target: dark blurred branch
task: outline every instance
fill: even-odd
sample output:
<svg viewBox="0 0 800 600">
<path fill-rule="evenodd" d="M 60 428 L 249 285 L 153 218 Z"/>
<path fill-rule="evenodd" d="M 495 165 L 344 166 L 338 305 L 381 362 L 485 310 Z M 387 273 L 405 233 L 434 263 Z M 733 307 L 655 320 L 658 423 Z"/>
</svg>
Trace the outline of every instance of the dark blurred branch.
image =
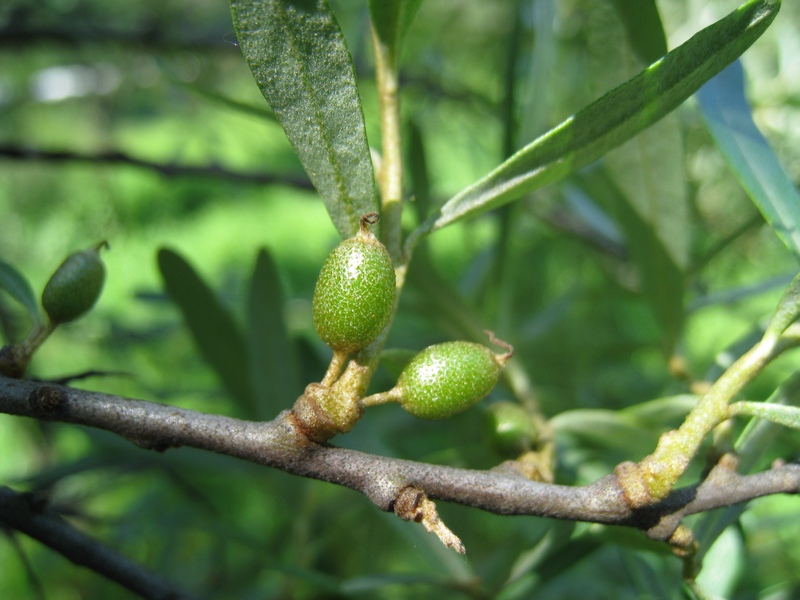
<svg viewBox="0 0 800 600">
<path fill-rule="evenodd" d="M 0 487 L 0 524 L 28 535 L 61 554 L 74 563 L 88 568 L 114 581 L 120 585 L 145 598 L 163 600 L 177 600 L 194 596 L 80 531 L 59 515 L 48 508 L 45 501 L 31 494 L 16 492 L 6 487 Z"/>
<path fill-rule="evenodd" d="M 45 420 L 79 424 L 111 431 L 143 447 L 160 451 L 185 446 L 208 450 L 276 468 L 298 475 L 339 484 L 364 493 L 380 510 L 391 511 L 400 491 L 409 485 L 423 491 L 431 498 L 454 502 L 499 514 L 536 516 L 634 527 L 645 531 L 653 539 L 668 540 L 684 516 L 740 503 L 769 494 L 798 492 L 800 488 L 800 465 L 788 464 L 755 475 L 739 475 L 730 468 L 717 467 L 701 484 L 676 490 L 658 504 L 639 510 L 631 510 L 614 475 L 607 476 L 590 485 L 572 487 L 531 481 L 517 474 L 516 469 L 501 467 L 487 472 L 440 466 L 371 455 L 351 450 L 309 442 L 295 426 L 292 413 L 286 410 L 271 422 L 253 422 L 177 408 L 156 403 L 78 390 L 55 385 L 0 377 L 0 412 Z"/>
<path fill-rule="evenodd" d="M 189 50 L 193 51 L 228 50 L 236 43 L 233 31 L 211 31 L 189 37 L 185 32 L 153 25 L 142 25 L 138 29 L 122 30 L 114 30 L 95 25 L 81 24 L 81 18 L 73 18 L 68 20 L 70 27 L 52 27 L 46 28 L 31 26 L 24 22 L 8 21 L 0 31 L 0 48 L 6 48 L 17 52 L 21 49 L 38 47 L 45 43 L 56 44 L 67 47 L 74 48 L 100 44 L 140 48 L 148 52 L 179 51 Z"/>
<path fill-rule="evenodd" d="M 94 164 L 123 164 L 152 170 L 167 177 L 209 177 L 231 181 L 255 184 L 282 184 L 303 189 L 314 190 L 309 180 L 303 176 L 295 176 L 280 174 L 256 173 L 246 173 L 229 170 L 218 165 L 192 166 L 159 163 L 139 159 L 118 151 L 84 154 L 66 151 L 44 151 L 21 146 L 0 144 L 0 159 L 5 159 L 25 161 L 78 162 Z"/>
</svg>

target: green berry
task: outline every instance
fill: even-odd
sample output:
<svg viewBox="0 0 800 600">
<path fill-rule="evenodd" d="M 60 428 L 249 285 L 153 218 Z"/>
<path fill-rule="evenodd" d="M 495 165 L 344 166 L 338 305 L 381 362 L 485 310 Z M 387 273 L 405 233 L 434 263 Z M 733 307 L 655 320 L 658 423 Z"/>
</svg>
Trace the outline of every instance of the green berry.
<svg viewBox="0 0 800 600">
<path fill-rule="evenodd" d="M 312 303 L 313 320 L 319 336 L 335 351 L 345 353 L 355 352 L 374 341 L 387 324 L 391 316 L 396 296 L 394 266 L 387 250 L 368 228 L 378 220 L 377 212 L 362 216 L 360 231 L 352 238 L 342 241 L 331 253 L 324 263 L 317 282 Z"/>
<path fill-rule="evenodd" d="M 42 306 L 54 324 L 66 323 L 75 320 L 90 310 L 97 300 L 101 292 L 105 278 L 105 268 L 99 256 L 99 250 L 108 244 L 104 242 L 95 247 L 72 254 L 61 264 L 48 281 L 42 293 Z"/>
<path fill-rule="evenodd" d="M 485 430 L 491 444 L 501 456 L 514 457 L 531 450 L 538 437 L 537 429 L 528 412 L 519 404 L 507 401 L 493 404 L 487 408 L 485 415 Z"/>
<path fill-rule="evenodd" d="M 425 419 L 437 419 L 449 417 L 468 408 L 488 395 L 497 382 L 500 370 L 511 354 L 497 355 L 481 344 L 462 341 L 455 341 L 430 346 L 418 354 L 405 368 L 398 379 L 396 393 L 402 407 L 414 416 Z"/>
</svg>

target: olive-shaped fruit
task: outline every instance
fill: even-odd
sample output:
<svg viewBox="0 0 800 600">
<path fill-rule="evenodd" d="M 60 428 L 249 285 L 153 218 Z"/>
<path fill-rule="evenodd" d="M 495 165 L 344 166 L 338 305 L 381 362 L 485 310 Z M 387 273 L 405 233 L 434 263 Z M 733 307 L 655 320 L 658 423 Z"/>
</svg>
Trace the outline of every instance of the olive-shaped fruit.
<svg viewBox="0 0 800 600">
<path fill-rule="evenodd" d="M 531 450 L 538 437 L 538 431 L 529 413 L 518 403 L 505 401 L 492 404 L 487 409 L 485 415 L 485 432 L 494 449 L 502 456 L 515 457 Z"/>
<path fill-rule="evenodd" d="M 331 253 L 325 261 L 316 284 L 312 305 L 313 320 L 319 336 L 335 351 L 347 354 L 361 349 L 376 339 L 391 317 L 396 295 L 394 266 L 387 250 L 369 229 L 369 225 L 376 223 L 379 217 L 377 213 L 368 213 L 362 217 L 360 231 L 352 238 L 342 241 Z"/>
<path fill-rule="evenodd" d="M 395 394 L 402 407 L 414 416 L 425 419 L 436 419 L 445 418 L 464 410 L 481 400 L 491 391 L 497 382 L 500 370 L 510 356 L 510 352 L 502 355 L 497 355 L 481 344 L 463 341 L 456 341 L 434 345 L 427 348 L 410 361 L 399 377 Z"/>
<path fill-rule="evenodd" d="M 42 294 L 42 306 L 53 324 L 65 323 L 75 320 L 91 309 L 100 295 L 105 279 L 105 268 L 99 256 L 99 250 L 108 244 L 104 241 L 95 247 L 69 255 L 48 280 Z"/>
</svg>

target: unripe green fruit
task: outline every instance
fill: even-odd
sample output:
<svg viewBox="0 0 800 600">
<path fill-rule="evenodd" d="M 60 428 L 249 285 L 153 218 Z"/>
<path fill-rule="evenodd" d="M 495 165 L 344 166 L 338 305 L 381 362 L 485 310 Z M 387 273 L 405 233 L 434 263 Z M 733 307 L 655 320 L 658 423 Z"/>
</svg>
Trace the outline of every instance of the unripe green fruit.
<svg viewBox="0 0 800 600">
<path fill-rule="evenodd" d="M 362 217 L 360 231 L 352 238 L 342 241 L 330 254 L 323 266 L 316 284 L 312 305 L 313 321 L 321 339 L 337 352 L 350 353 L 363 348 L 376 339 L 391 317 L 396 295 L 394 266 L 387 250 L 367 227 L 377 221 L 378 213 L 370 213 Z"/>
<path fill-rule="evenodd" d="M 484 346 L 476 343 L 461 341 L 454 341 L 431 346 L 419 353 L 404 369 L 397 382 L 397 396 L 402 407 L 414 416 L 425 419 L 436 419 L 445 418 L 464 410 L 481 400 L 491 391 L 497 382 L 500 370 L 510 354 L 498 356 Z"/>
<path fill-rule="evenodd" d="M 489 406 L 485 414 L 485 430 L 491 444 L 498 453 L 505 457 L 515 457 L 531 450 L 538 437 L 537 429 L 530 415 L 523 407 L 516 403 L 507 401 L 493 404 Z"/>
<path fill-rule="evenodd" d="M 75 320 L 91 309 L 100 295 L 105 278 L 105 268 L 99 256 L 99 249 L 108 245 L 104 242 L 93 248 L 72 254 L 61 264 L 48 281 L 42 293 L 42 306 L 54 324 L 66 323 Z"/>
</svg>

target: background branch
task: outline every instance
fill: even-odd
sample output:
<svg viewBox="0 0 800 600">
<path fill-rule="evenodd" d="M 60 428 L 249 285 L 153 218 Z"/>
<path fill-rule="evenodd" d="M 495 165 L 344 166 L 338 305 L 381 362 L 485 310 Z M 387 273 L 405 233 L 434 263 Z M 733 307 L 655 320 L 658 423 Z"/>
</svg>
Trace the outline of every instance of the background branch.
<svg viewBox="0 0 800 600">
<path fill-rule="evenodd" d="M 294 176 L 282 174 L 256 173 L 248 173 L 230 170 L 218 165 L 192 166 L 160 163 L 140 159 L 119 151 L 113 151 L 90 154 L 67 151 L 50 151 L 10 144 L 0 144 L 0 158 L 23 161 L 78 162 L 97 164 L 120 164 L 149 169 L 167 177 L 209 177 L 231 181 L 258 184 L 281 184 L 302 189 L 314 190 L 310 180 L 303 175 Z"/>
<path fill-rule="evenodd" d="M 177 408 L 156 403 L 73 389 L 56 385 L 0 377 L 0 412 L 46 420 L 78 424 L 111 431 L 143 447 L 163 451 L 173 447 L 188 446 L 232 456 L 295 474 L 341 485 L 362 492 L 381 510 L 391 511 L 398 495 L 404 487 L 412 485 L 434 499 L 449 501 L 504 515 L 528 515 L 636 527 L 659 541 L 668 539 L 685 516 L 743 502 L 769 494 L 797 492 L 800 488 L 800 466 L 793 464 L 782 465 L 765 472 L 752 475 L 738 475 L 729 461 L 721 463 L 698 485 L 676 490 L 658 504 L 632 511 L 614 475 L 609 475 L 587 486 L 566 486 L 529 481 L 512 468 L 503 466 L 487 471 L 470 470 L 371 455 L 356 451 L 308 442 L 294 424 L 292 412 L 286 411 L 270 422 L 253 422 Z"/>
<path fill-rule="evenodd" d="M 58 552 L 74 563 L 88 568 L 110 579 L 145 598 L 160 600 L 192 599 L 193 595 L 78 530 L 57 513 L 46 507 L 46 501 L 31 494 L 17 492 L 3 485 L 0 489 L 0 523 L 12 529 L 22 532 Z"/>
</svg>

